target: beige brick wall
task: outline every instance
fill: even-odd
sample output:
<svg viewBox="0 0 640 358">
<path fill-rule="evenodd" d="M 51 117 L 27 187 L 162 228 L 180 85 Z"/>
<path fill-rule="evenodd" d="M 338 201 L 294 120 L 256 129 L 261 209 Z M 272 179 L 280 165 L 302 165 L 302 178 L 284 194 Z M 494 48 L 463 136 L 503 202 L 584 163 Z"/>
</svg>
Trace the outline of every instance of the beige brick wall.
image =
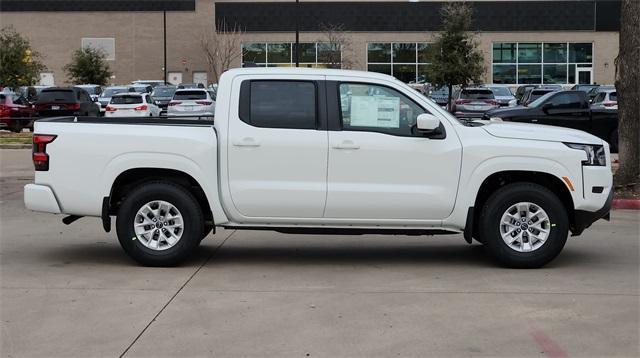
<svg viewBox="0 0 640 358">
<path fill-rule="evenodd" d="M 29 13 L 0 13 L 0 26 L 12 25 L 20 32 L 30 38 L 34 48 L 43 53 L 49 70 L 54 73 L 56 84 L 65 84 L 66 78 L 62 68 L 70 59 L 72 51 L 80 47 L 82 37 L 115 37 L 116 59 L 109 62 L 115 75 L 113 83 L 126 83 L 136 79 L 161 79 L 163 75 L 162 12 L 52 12 L 33 12 Z M 199 46 L 199 38 L 206 27 L 214 25 L 214 0 L 196 0 L 196 12 L 171 12 L 167 14 L 168 72 L 183 72 L 183 81 L 192 82 L 193 72 L 208 71 Z M 491 44 L 496 41 L 511 42 L 542 42 L 594 42 L 594 80 L 598 83 L 613 83 L 615 70 L 614 61 L 618 51 L 618 32 L 485 32 L 477 35 L 485 57 L 487 71 L 486 79 L 490 78 Z M 357 69 L 366 69 L 366 47 L 368 42 L 413 42 L 432 41 L 434 33 L 422 32 L 411 32 L 395 33 L 355 32 L 349 34 L 353 44 L 352 52 Z M 278 42 L 294 41 L 294 33 L 250 33 L 243 36 L 244 42 Z M 300 40 L 306 42 L 322 40 L 322 33 L 301 33 Z M 186 58 L 187 64 L 182 66 L 181 60 Z M 209 81 L 214 77 L 209 73 Z M 241 65 L 238 59 L 236 66 Z"/>
</svg>

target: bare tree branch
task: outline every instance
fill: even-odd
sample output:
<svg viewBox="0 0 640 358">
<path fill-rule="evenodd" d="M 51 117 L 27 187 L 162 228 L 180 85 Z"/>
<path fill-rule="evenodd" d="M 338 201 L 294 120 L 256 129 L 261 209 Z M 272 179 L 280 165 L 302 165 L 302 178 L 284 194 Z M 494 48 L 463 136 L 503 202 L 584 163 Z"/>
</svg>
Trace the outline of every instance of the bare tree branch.
<svg viewBox="0 0 640 358">
<path fill-rule="evenodd" d="M 357 64 L 354 59 L 355 57 L 353 51 L 352 42 L 345 29 L 343 24 L 321 24 L 320 27 L 322 33 L 322 37 L 318 41 L 318 46 L 321 46 L 322 50 L 322 55 L 319 55 L 318 62 L 325 63 L 331 68 L 353 69 Z"/>
<path fill-rule="evenodd" d="M 200 42 L 201 49 L 205 56 L 209 70 L 213 74 L 216 84 L 222 73 L 232 67 L 234 63 L 242 56 L 243 52 L 241 41 L 244 32 L 235 24 L 230 27 L 223 19 L 213 28 L 209 27 L 205 28 L 201 37 Z"/>
</svg>

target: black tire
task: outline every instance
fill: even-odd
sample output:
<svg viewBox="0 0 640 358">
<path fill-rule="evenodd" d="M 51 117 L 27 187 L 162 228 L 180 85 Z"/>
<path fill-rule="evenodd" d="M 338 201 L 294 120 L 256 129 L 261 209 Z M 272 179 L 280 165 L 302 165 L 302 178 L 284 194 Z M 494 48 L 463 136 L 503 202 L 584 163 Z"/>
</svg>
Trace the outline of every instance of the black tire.
<svg viewBox="0 0 640 358">
<path fill-rule="evenodd" d="M 198 202 L 192 194 L 182 186 L 167 181 L 155 181 L 141 184 L 129 193 L 119 208 L 116 223 L 117 234 L 120 244 L 128 255 L 140 264 L 148 266 L 174 266 L 182 262 L 191 255 L 198 245 L 203 235 L 204 221 L 203 214 Z M 142 244 L 137 238 L 133 225 L 138 210 L 144 205 L 155 200 L 162 200 L 170 203 L 178 209 L 182 215 L 184 223 L 184 230 L 180 239 L 174 246 L 160 251 L 151 249 Z"/>
<path fill-rule="evenodd" d="M 568 236 L 569 224 L 567 212 L 563 204 L 553 192 L 542 186 L 531 183 L 513 183 L 505 186 L 493 193 L 482 208 L 479 220 L 479 233 L 485 243 L 485 248 L 491 256 L 504 266 L 515 268 L 538 268 L 544 266 L 558 256 L 565 244 Z M 504 213 L 513 205 L 520 202 L 530 202 L 542 208 L 549 215 L 550 229 L 548 237 L 540 247 L 533 251 L 527 252 L 520 252 L 508 246 L 503 240 L 500 233 L 500 221 Z"/>
</svg>

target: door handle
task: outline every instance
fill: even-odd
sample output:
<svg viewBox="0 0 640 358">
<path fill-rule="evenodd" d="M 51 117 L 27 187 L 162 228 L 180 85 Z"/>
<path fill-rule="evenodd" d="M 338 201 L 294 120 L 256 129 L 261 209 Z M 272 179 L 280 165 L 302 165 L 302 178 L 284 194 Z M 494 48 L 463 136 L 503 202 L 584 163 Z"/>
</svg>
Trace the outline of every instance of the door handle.
<svg viewBox="0 0 640 358">
<path fill-rule="evenodd" d="M 245 137 L 238 141 L 234 141 L 232 145 L 239 147 L 258 147 L 261 145 L 258 141 L 251 137 Z"/>
<path fill-rule="evenodd" d="M 538 122 L 538 119 L 532 119 L 531 122 L 534 123 Z"/>
<path fill-rule="evenodd" d="M 360 146 L 355 143 L 351 140 L 345 140 L 338 144 L 333 146 L 332 148 L 336 149 L 345 150 L 356 150 L 360 148 Z"/>
</svg>

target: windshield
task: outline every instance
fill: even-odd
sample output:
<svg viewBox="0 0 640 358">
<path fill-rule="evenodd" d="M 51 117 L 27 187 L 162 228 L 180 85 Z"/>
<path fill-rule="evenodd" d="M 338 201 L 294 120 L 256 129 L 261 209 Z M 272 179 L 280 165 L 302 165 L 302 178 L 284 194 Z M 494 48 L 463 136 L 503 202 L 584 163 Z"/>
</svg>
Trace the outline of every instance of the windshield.
<svg viewBox="0 0 640 358">
<path fill-rule="evenodd" d="M 97 94 L 98 90 L 97 92 L 98 87 L 88 86 L 86 87 L 82 86 L 77 87 L 83 89 L 86 91 L 91 95 L 93 95 Z"/>
<path fill-rule="evenodd" d="M 512 94 L 508 87 L 489 87 L 490 90 L 497 96 L 512 96 Z"/>
<path fill-rule="evenodd" d="M 552 91 L 545 94 L 536 96 L 537 97 L 539 97 L 528 105 L 530 107 L 537 107 L 539 106 L 555 93 L 555 92 Z M 533 97 L 535 95 L 532 93 L 531 97 Z"/>
<path fill-rule="evenodd" d="M 207 97 L 206 92 L 201 90 L 199 91 L 182 91 L 176 92 L 173 98 L 175 100 L 199 100 L 206 99 Z"/>
<path fill-rule="evenodd" d="M 66 90 L 46 90 L 42 92 L 38 98 L 37 102 L 64 101 L 71 102 L 75 102 L 75 95 L 73 90 Z"/>
<path fill-rule="evenodd" d="M 142 98 L 141 96 L 129 95 L 118 95 L 111 98 L 111 104 L 136 104 L 143 103 Z"/>
<path fill-rule="evenodd" d="M 477 99 L 479 100 L 494 99 L 494 95 L 492 91 L 491 90 L 481 89 L 470 89 L 468 90 L 463 90 L 460 96 L 461 99 Z"/>
<path fill-rule="evenodd" d="M 153 93 L 153 97 L 171 97 L 175 94 L 176 89 L 172 87 L 156 87 Z"/>
<path fill-rule="evenodd" d="M 127 88 L 108 88 L 103 92 L 102 96 L 105 97 L 111 97 L 116 94 L 120 93 L 124 93 L 129 92 Z"/>
</svg>

